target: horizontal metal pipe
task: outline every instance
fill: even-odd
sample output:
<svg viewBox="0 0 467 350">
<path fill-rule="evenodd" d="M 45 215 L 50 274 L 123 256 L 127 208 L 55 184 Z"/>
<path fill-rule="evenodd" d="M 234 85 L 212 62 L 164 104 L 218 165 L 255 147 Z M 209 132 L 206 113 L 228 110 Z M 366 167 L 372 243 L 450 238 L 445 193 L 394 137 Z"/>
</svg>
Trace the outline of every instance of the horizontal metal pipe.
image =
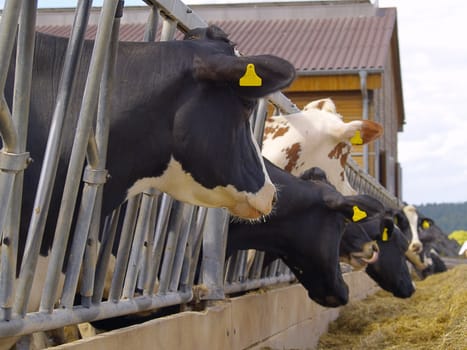
<svg viewBox="0 0 467 350">
<path fill-rule="evenodd" d="M 290 275 L 284 275 L 273 277 L 267 277 L 255 280 L 249 280 L 245 282 L 241 283 L 236 283 L 236 282 L 229 284 L 224 285 L 224 292 L 227 294 L 250 290 L 272 285 L 281 283 L 292 282 L 296 280 L 296 277 L 292 274 Z"/>
<path fill-rule="evenodd" d="M 192 298 L 192 291 L 181 293 L 168 293 L 164 295 L 156 295 L 152 297 L 146 296 L 141 296 L 133 299 L 123 300 L 118 303 L 114 303 L 110 301 L 103 302 L 97 307 L 92 305 L 90 308 L 78 307 L 71 309 L 55 309 L 52 313 L 42 312 L 29 313 L 22 319 L 14 319 L 8 322 L 0 322 L 0 337 L 23 335 L 39 331 L 45 331 L 69 325 L 109 318 L 174 305 L 189 302 Z"/>
<path fill-rule="evenodd" d="M 356 75 L 358 76 L 361 69 L 323 69 L 321 70 L 303 70 L 297 71 L 297 76 L 313 76 L 334 75 Z M 369 74 L 380 74 L 384 72 L 384 70 L 380 68 L 366 68 L 365 71 Z"/>
</svg>

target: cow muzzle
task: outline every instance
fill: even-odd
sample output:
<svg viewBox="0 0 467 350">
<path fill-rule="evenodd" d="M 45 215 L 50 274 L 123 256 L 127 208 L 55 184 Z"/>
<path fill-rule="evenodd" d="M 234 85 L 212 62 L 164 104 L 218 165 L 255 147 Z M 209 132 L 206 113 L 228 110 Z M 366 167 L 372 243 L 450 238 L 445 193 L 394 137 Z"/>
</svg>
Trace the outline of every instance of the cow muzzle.
<svg viewBox="0 0 467 350">
<path fill-rule="evenodd" d="M 348 302 L 348 291 L 347 289 L 341 293 L 333 295 L 327 295 L 323 297 L 318 297 L 314 296 L 309 292 L 308 294 L 310 299 L 325 307 L 339 307 L 347 304 Z"/>
<path fill-rule="evenodd" d="M 423 244 L 420 242 L 412 242 L 409 247 L 409 249 L 413 252 L 417 254 L 420 254 L 422 252 L 423 248 Z"/>
<path fill-rule="evenodd" d="M 409 248 L 405 253 L 405 255 L 407 259 L 417 270 L 421 271 L 427 268 L 428 266 L 424 263 L 422 262 L 420 257 L 419 255 L 415 253 Z"/>
<path fill-rule="evenodd" d="M 240 218 L 252 220 L 260 219 L 262 217 L 270 214 L 273 208 L 273 206 L 276 200 L 276 190 L 275 186 L 271 183 L 267 183 L 256 193 L 247 193 L 244 201 L 238 202 L 234 207 L 228 208 L 232 215 Z"/>
<path fill-rule="evenodd" d="M 362 251 L 358 252 L 354 252 L 350 254 L 350 259 L 349 263 L 356 269 L 361 269 L 366 268 L 367 265 L 375 263 L 379 257 L 379 248 L 376 242 L 372 241 L 373 242 L 368 242 L 363 245 Z"/>
</svg>

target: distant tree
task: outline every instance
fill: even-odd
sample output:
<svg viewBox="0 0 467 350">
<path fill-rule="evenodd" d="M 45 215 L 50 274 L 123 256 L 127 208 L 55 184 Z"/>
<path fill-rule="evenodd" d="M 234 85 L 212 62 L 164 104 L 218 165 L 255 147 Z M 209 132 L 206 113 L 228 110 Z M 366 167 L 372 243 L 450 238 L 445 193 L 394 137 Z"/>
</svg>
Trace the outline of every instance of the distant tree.
<svg viewBox="0 0 467 350">
<path fill-rule="evenodd" d="M 448 237 L 449 239 L 456 240 L 461 246 L 466 240 L 467 242 L 467 231 L 461 230 L 455 230 L 457 231 L 453 231 Z"/>
<path fill-rule="evenodd" d="M 462 203 L 434 203 L 415 205 L 419 211 L 429 218 L 433 219 L 438 226 L 442 229 L 445 234 L 458 230 L 467 230 L 467 201 Z"/>
</svg>

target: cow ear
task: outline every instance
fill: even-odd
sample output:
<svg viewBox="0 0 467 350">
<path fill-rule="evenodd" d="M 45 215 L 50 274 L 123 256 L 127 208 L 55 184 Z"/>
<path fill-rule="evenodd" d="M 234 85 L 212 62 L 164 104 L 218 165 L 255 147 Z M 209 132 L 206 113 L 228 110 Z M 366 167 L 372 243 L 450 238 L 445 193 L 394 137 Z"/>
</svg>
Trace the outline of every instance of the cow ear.
<svg viewBox="0 0 467 350">
<path fill-rule="evenodd" d="M 422 229 L 426 230 L 430 228 L 432 226 L 433 222 L 431 219 L 426 218 L 422 220 L 421 225 Z"/>
<path fill-rule="evenodd" d="M 363 141 L 364 145 L 382 136 L 383 132 L 383 126 L 380 124 L 376 122 L 369 120 L 363 120 L 363 122 L 361 130 L 361 137 Z"/>
<path fill-rule="evenodd" d="M 201 80 L 213 81 L 219 84 L 228 84 L 237 91 L 240 96 L 247 98 L 257 98 L 264 97 L 272 93 L 280 90 L 290 85 L 295 78 L 295 68 L 287 61 L 275 56 L 267 55 L 240 57 L 220 54 L 207 56 L 202 58 L 196 55 L 193 62 L 193 73 L 195 78 Z"/>
</svg>

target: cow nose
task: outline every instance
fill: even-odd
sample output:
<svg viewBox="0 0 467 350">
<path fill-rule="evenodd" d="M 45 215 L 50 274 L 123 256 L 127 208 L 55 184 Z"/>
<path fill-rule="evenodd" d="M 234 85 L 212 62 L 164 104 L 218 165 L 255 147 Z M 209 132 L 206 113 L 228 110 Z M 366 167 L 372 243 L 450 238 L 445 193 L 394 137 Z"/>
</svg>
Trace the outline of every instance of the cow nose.
<svg viewBox="0 0 467 350">
<path fill-rule="evenodd" d="M 277 196 L 276 189 L 274 185 L 270 182 L 266 182 L 261 190 L 254 194 L 247 194 L 247 202 L 258 214 L 256 218 L 260 217 L 262 215 L 266 215 L 270 214 Z"/>
<path fill-rule="evenodd" d="M 380 249 L 379 251 L 379 247 L 376 241 L 373 241 L 371 247 L 374 253 L 379 253 Z"/>
<path fill-rule="evenodd" d="M 410 245 L 409 249 L 414 252 L 417 253 L 421 253 L 423 248 L 423 246 L 421 242 L 412 242 Z"/>
</svg>

